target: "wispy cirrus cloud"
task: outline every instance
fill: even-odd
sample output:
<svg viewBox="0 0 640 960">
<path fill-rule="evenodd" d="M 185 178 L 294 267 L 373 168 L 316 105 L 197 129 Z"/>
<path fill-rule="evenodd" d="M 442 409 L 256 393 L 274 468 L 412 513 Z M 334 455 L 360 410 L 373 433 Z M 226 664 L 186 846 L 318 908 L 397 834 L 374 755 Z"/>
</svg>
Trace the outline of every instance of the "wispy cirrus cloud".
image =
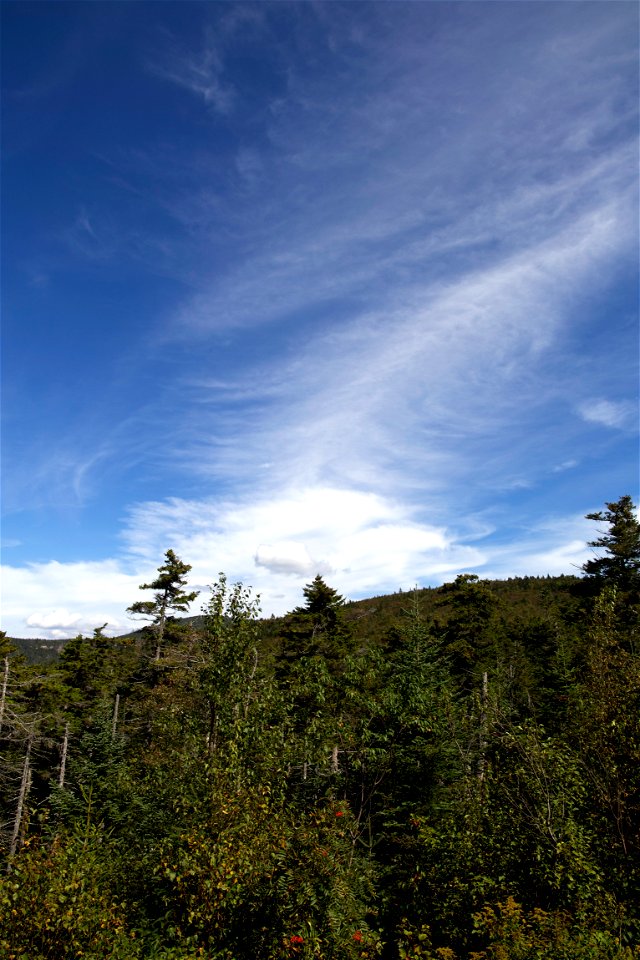
<svg viewBox="0 0 640 960">
<path fill-rule="evenodd" d="M 165 448 L 202 476 L 212 469 L 242 484 L 257 464 L 280 462 L 280 474 L 367 484 L 367 476 L 391 477 L 411 488 L 425 461 L 436 467 L 442 483 L 465 455 L 450 450 L 465 437 L 484 441 L 505 426 L 518 424 L 548 386 L 543 361 L 572 322 L 577 292 L 597 285 L 633 235 L 633 137 L 624 136 L 625 110 L 615 105 L 623 84 L 607 66 L 609 25 L 563 21 L 545 37 L 539 21 L 518 34 L 518 68 L 512 52 L 498 44 L 491 72 L 468 54 L 480 40 L 489 41 L 490 25 L 472 18 L 463 33 L 446 19 L 439 27 L 436 58 L 426 58 L 401 18 L 389 18 L 391 44 L 377 19 L 365 24 L 340 8 L 330 30 L 336 73 L 315 73 L 302 61 L 289 66 L 285 95 L 265 100 L 264 140 L 234 154 L 242 180 L 248 168 L 264 189 L 257 200 L 221 190 L 215 176 L 207 177 L 205 157 L 186 165 L 183 185 L 178 155 L 158 167 L 167 171 L 165 190 L 154 188 L 185 225 L 197 217 L 198 266 L 195 296 L 185 296 L 161 334 L 168 350 L 177 342 L 222 345 L 220 366 L 240 390 L 192 389 L 206 378 L 190 354 L 188 374 L 173 383 L 184 439 Z M 169 79 L 213 104 L 234 26 L 205 31 L 199 48 L 191 49 L 170 36 L 162 61 Z M 242 236 L 233 264 L 220 263 L 219 246 Z M 260 348 L 241 344 L 257 329 Z M 605 136 L 613 139 L 607 151 L 595 147 Z M 210 364 L 211 348 L 203 347 L 203 367 Z M 571 392 L 555 384 L 555 400 Z M 202 250 L 216 251 L 209 268 Z M 462 97 L 452 79 L 464 77 Z M 223 380 L 214 362 L 213 379 Z"/>
<path fill-rule="evenodd" d="M 224 381 L 193 383 L 201 399 L 197 423 L 218 417 L 216 435 L 226 437 L 224 405 L 240 397 L 257 405 L 243 424 L 231 412 L 228 428 L 237 443 L 211 441 L 210 452 L 197 442 L 192 461 L 198 470 L 245 471 L 248 462 L 278 464 L 269 471 L 314 482 L 330 477 L 367 485 L 367 474 L 377 484 L 410 488 L 416 471 L 431 463 L 444 483 L 455 459 L 459 470 L 465 459 L 464 438 L 484 443 L 488 462 L 494 440 L 514 453 L 509 431 L 519 431 L 542 405 L 572 400 L 571 370 L 565 371 L 565 382 L 549 382 L 545 360 L 563 338 L 569 318 L 565 291 L 580 289 L 584 296 L 593 280 L 624 248 L 630 229 L 624 204 L 611 204 L 584 214 L 544 241 L 478 270 L 461 274 L 447 283 L 422 283 L 416 278 L 380 308 L 353 312 L 352 317 L 305 338 L 292 335 L 296 348 L 288 358 L 279 355 L 273 366 L 266 358 L 240 388 Z M 187 445 L 180 447 L 180 456 L 190 459 Z"/>
<path fill-rule="evenodd" d="M 615 401 L 599 398 L 595 398 L 582 403 L 578 408 L 579 414 L 585 421 L 614 429 L 637 429 L 639 412 L 637 407 L 628 401 Z"/>
<path fill-rule="evenodd" d="M 219 44 L 211 29 L 206 29 L 200 50 L 196 51 L 186 48 L 170 35 L 166 34 L 166 48 L 147 63 L 148 69 L 157 76 L 182 88 L 201 99 L 206 106 L 219 114 L 228 114 L 233 108 L 237 93 L 232 83 L 224 77 L 225 71 L 224 64 Z"/>
<path fill-rule="evenodd" d="M 21 439 L 24 462 L 14 481 L 15 502 L 76 507 L 79 514 L 108 491 L 117 493 L 123 537 L 96 568 L 64 566 L 67 578 L 77 573 L 89 591 L 113 592 L 113 607 L 55 596 L 58 568 L 44 563 L 11 575 L 37 628 L 62 631 L 116 616 L 137 596 L 126 591 L 151 575 L 168 545 L 182 554 L 202 586 L 221 568 L 263 591 L 267 611 L 292 607 L 306 578 L 323 571 L 350 596 L 450 578 L 464 568 L 497 574 L 570 572 L 583 561 L 576 500 L 594 507 L 589 483 L 613 483 L 627 474 L 633 418 L 632 275 L 637 268 L 637 47 L 625 5 L 515 4 L 319 4 L 208 5 L 197 9 L 206 26 L 173 20 L 146 34 L 136 62 L 145 64 L 143 104 L 159 96 L 155 132 L 95 150 L 109 193 L 74 200 L 75 219 L 64 235 L 65 255 L 114 296 L 110 320 L 121 323 L 119 361 L 101 368 L 98 390 L 71 393 L 56 422 Z M 37 575 L 47 587 L 41 604 L 31 589 Z M 606 460 L 597 454 L 603 427 L 608 428 Z M 76 330 L 90 332 L 94 314 L 89 310 Z M 531 520 L 555 516 L 552 527 Z"/>
</svg>

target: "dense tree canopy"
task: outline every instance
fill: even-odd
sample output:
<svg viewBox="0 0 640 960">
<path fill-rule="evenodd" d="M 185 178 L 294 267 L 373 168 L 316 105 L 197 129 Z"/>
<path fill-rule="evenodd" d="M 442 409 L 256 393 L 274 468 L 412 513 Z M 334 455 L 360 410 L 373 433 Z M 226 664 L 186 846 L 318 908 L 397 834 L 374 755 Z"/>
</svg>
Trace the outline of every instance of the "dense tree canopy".
<svg viewBox="0 0 640 960">
<path fill-rule="evenodd" d="M 640 954 L 640 664 L 632 620 L 624 615 L 638 567 L 637 523 L 629 497 L 590 517 L 610 527 L 593 545 L 607 553 L 585 567 L 586 578 L 530 578 L 490 583 L 468 573 L 439 589 L 349 604 L 319 575 L 303 589 L 303 603 L 279 622 L 263 621 L 252 591 L 219 575 L 198 624 L 166 636 L 169 613 L 184 612 L 196 595 L 186 587 L 189 568 L 169 550 L 150 589 L 155 597 L 129 609 L 151 620 L 156 659 L 142 634 L 108 639 L 101 628 L 68 642 L 57 663 L 29 666 L 3 637 L 0 799 L 4 868 L 0 885 L 0 957 L 10 960 L 345 960 L 636 960 Z M 593 580 L 600 589 L 585 593 L 582 587 Z"/>
</svg>

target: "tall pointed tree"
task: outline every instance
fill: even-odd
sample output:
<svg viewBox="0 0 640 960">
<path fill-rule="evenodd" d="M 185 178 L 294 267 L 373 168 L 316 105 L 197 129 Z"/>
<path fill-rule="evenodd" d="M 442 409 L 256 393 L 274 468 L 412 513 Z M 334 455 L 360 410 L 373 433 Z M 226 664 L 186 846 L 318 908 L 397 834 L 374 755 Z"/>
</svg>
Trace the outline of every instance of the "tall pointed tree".
<svg viewBox="0 0 640 960">
<path fill-rule="evenodd" d="M 280 637 L 282 646 L 279 659 L 278 672 L 282 675 L 287 673 L 289 667 L 302 657 L 324 657 L 330 664 L 343 659 L 350 650 L 352 641 L 351 632 L 343 617 L 344 599 L 317 574 L 303 589 L 305 604 L 296 608 L 286 617 Z"/>
<path fill-rule="evenodd" d="M 586 575 L 616 587 L 620 590 L 638 592 L 640 588 L 640 524 L 633 501 L 629 495 L 624 495 L 616 502 L 606 503 L 607 510 L 587 514 L 585 518 L 608 524 L 608 530 L 595 540 L 589 542 L 589 546 L 606 552 L 587 561 L 582 567 Z"/>
<path fill-rule="evenodd" d="M 165 553 L 165 563 L 158 568 L 158 576 L 151 583 L 139 585 L 141 590 L 154 590 L 154 600 L 137 601 L 127 608 L 127 612 L 149 622 L 155 641 L 155 661 L 160 659 L 166 626 L 173 613 L 186 613 L 190 604 L 198 595 L 198 591 L 186 592 L 184 588 L 187 582 L 186 577 L 192 566 L 181 561 L 171 549 Z"/>
<path fill-rule="evenodd" d="M 495 667 L 503 630 L 500 620 L 500 603 L 487 581 L 480 580 L 477 575 L 464 573 L 457 576 L 455 582 L 443 584 L 440 605 L 448 611 L 448 617 L 444 631 L 445 648 L 453 668 L 465 685 L 474 684 L 488 667 Z"/>
</svg>

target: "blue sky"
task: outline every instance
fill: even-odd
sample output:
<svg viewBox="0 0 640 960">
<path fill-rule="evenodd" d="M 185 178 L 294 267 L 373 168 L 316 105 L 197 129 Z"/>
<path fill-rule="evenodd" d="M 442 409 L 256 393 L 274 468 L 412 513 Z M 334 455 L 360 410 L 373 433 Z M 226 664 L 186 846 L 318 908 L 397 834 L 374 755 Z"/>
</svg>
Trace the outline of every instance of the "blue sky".
<svg viewBox="0 0 640 960">
<path fill-rule="evenodd" d="M 3 302 L 3 627 L 14 635 L 65 637 L 109 621 L 112 634 L 129 629 L 125 611 L 171 547 L 193 567 L 192 584 L 204 591 L 220 571 L 257 589 L 265 614 L 286 612 L 301 600 L 301 587 L 318 572 L 349 599 L 444 582 L 467 570 L 485 577 L 574 572 L 589 554 L 584 542 L 597 533 L 583 515 L 638 488 L 638 6 L 624 2 L 98 3 L 4 3 L 3 10 L 2 298 Z"/>
</svg>

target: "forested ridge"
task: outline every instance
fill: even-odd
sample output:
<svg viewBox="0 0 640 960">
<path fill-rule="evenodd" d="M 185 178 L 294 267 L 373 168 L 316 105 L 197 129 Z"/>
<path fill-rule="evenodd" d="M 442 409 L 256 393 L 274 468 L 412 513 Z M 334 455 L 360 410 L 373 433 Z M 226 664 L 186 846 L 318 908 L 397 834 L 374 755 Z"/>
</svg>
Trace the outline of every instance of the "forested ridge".
<svg viewBox="0 0 640 960">
<path fill-rule="evenodd" d="M 197 960 L 415 958 L 450 960 L 630 960 L 640 954 L 640 527 L 631 497 L 624 496 L 594 515 L 594 555 L 578 576 L 489 582 L 465 573 L 443 587 L 348 603 L 319 575 L 305 587 L 300 605 L 283 618 L 261 619 L 258 598 L 220 573 L 204 599 L 188 588 L 189 565 L 171 550 L 129 611 L 141 629 L 124 637 L 108 638 L 101 627 L 67 642 L 53 663 L 29 663 L 6 636 L 0 640 L 1 679 L 0 720 L 3 873 L 0 882 L 0 956 L 13 960 Z M 201 617 L 185 617 L 197 601 L 205 603 Z"/>
</svg>

